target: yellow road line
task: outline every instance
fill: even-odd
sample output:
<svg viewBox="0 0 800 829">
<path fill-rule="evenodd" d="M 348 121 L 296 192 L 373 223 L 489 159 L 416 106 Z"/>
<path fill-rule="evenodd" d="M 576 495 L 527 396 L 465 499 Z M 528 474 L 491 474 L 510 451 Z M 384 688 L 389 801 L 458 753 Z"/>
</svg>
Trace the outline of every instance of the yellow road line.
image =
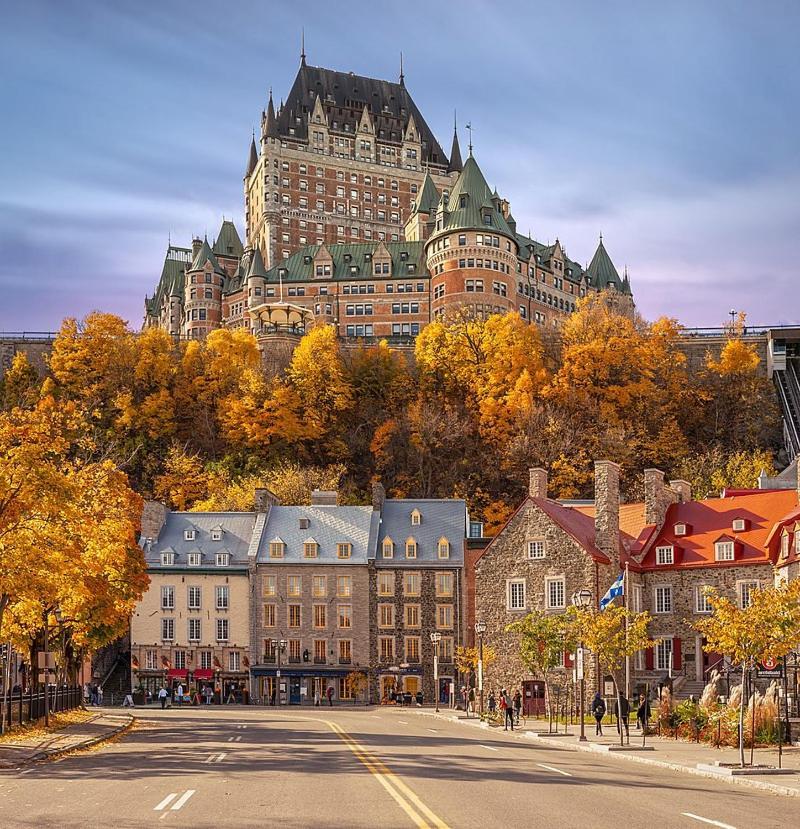
<svg viewBox="0 0 800 829">
<path fill-rule="evenodd" d="M 419 829 L 449 829 L 448 825 L 423 803 L 417 795 L 395 774 L 378 758 L 370 753 L 336 723 L 329 721 L 325 721 L 328 725 L 345 743 L 362 763 L 371 772 L 411 818 Z M 420 812 L 426 817 L 421 817 Z"/>
</svg>

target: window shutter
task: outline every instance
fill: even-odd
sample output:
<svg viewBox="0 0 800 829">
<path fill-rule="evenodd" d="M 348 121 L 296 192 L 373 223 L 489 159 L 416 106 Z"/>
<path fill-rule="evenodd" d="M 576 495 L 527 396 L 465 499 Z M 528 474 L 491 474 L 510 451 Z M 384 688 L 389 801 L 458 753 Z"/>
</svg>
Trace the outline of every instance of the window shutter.
<svg viewBox="0 0 800 829">
<path fill-rule="evenodd" d="M 676 672 L 681 669 L 681 638 L 673 638 L 673 668 Z"/>
<path fill-rule="evenodd" d="M 654 652 L 652 647 L 645 649 L 645 664 L 647 670 L 654 670 Z"/>
</svg>

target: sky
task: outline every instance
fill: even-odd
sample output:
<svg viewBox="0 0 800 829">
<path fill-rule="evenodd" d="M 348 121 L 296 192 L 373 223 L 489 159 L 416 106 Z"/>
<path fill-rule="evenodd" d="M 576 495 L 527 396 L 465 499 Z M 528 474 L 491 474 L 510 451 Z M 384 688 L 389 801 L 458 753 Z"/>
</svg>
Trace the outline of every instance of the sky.
<svg viewBox="0 0 800 829">
<path fill-rule="evenodd" d="M 154 292 L 169 239 L 187 247 L 193 234 L 215 234 L 223 217 L 232 218 L 244 237 L 242 181 L 251 137 L 272 86 L 276 101 L 288 93 L 299 64 L 300 30 L 304 28 L 308 64 L 395 80 L 403 51 L 406 85 L 443 147 L 449 148 L 455 109 L 460 123 L 472 122 L 475 156 L 491 186 L 508 198 L 519 228 L 546 243 L 559 238 L 572 259 L 589 262 L 600 236 L 620 272 L 627 266 L 637 306 L 648 320 L 667 315 L 689 326 L 721 326 L 731 310 L 746 311 L 750 324 L 800 323 L 800 51 L 796 47 L 800 10 L 798 2 L 716 0 L 626 2 L 585 0 L 553 2 L 415 2 L 267 2 L 30 0 L 5 6 L 0 43 L 0 331 L 55 331 L 64 316 L 82 317 L 97 309 L 122 315 L 135 329 L 141 325 L 144 295 Z"/>
</svg>

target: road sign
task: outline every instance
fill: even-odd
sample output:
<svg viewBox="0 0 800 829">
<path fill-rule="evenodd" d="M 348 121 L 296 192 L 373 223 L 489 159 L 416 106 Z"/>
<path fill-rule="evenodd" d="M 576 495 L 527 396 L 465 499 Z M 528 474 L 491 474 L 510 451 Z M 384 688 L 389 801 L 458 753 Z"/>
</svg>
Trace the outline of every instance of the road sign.
<svg viewBox="0 0 800 829">
<path fill-rule="evenodd" d="M 758 678 L 778 678 L 782 677 L 782 668 L 779 662 L 776 658 L 767 658 L 757 665 L 757 674 Z"/>
<path fill-rule="evenodd" d="M 775 670 L 778 666 L 778 660 L 773 657 L 763 659 L 762 664 L 764 670 Z"/>
</svg>

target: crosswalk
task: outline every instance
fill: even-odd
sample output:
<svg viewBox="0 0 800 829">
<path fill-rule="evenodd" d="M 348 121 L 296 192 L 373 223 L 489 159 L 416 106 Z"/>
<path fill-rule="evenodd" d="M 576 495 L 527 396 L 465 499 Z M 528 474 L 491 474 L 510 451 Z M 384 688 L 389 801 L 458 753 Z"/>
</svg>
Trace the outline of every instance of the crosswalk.
<svg viewBox="0 0 800 829">
<path fill-rule="evenodd" d="M 196 790 L 190 789 L 181 793 L 175 792 L 169 794 L 154 807 L 154 811 L 159 811 L 163 812 L 169 808 L 170 811 L 178 811 L 188 802 L 191 797 L 195 794 Z"/>
</svg>

